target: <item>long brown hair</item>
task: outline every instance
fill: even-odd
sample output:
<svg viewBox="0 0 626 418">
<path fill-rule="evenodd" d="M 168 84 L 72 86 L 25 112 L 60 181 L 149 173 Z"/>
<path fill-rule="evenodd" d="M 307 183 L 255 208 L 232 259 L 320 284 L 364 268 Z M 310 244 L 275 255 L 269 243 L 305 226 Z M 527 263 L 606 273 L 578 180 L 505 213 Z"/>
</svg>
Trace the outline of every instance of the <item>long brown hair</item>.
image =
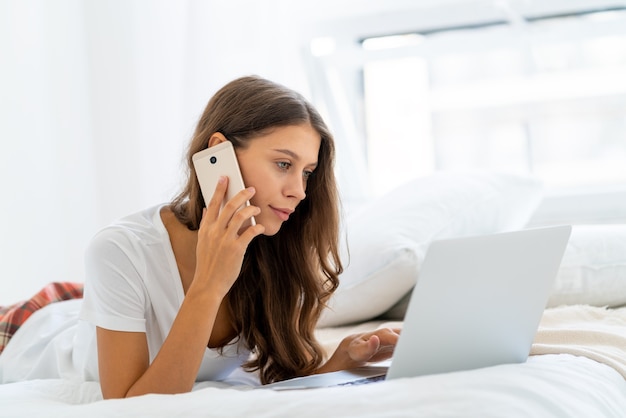
<svg viewBox="0 0 626 418">
<path fill-rule="evenodd" d="M 323 352 L 314 335 L 315 326 L 328 299 L 338 286 L 338 276 L 343 270 L 338 251 L 339 217 L 339 203 L 334 171 L 335 150 L 333 137 L 318 112 L 299 94 L 283 86 L 256 76 L 248 76 L 231 81 L 216 93 L 208 103 L 199 121 L 186 155 L 188 178 L 183 190 L 170 204 L 177 218 L 191 230 L 198 230 L 205 203 L 192 164 L 192 154 L 207 148 L 209 139 L 214 132 L 221 132 L 232 142 L 235 148 L 246 147 L 249 141 L 273 128 L 308 123 L 320 134 L 321 142 L 316 171 L 307 181 L 306 197 L 274 236 L 258 236 L 250 244 L 245 255 L 240 275 L 228 294 L 227 299 L 234 326 L 238 334 L 255 354 L 244 366 L 247 370 L 259 370 L 262 384 L 313 373 L 323 361 Z"/>
</svg>

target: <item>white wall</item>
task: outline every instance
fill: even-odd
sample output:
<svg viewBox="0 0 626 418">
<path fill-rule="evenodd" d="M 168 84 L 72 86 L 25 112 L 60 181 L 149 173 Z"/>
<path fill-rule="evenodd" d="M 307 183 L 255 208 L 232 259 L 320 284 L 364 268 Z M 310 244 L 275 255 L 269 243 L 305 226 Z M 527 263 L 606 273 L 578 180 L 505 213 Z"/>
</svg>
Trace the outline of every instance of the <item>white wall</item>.
<svg viewBox="0 0 626 418">
<path fill-rule="evenodd" d="M 196 121 L 211 95 L 224 83 L 242 74 L 259 74 L 306 92 L 306 75 L 302 67 L 297 19 L 284 19 L 293 12 L 289 2 L 114 0 L 98 2 L 74 0 L 0 0 L 0 182 L 3 196 L 0 208 L 0 306 L 26 298 L 50 281 L 83 281 L 83 249 L 95 231 L 119 217 L 172 198 L 181 182 L 181 158 Z"/>
<path fill-rule="evenodd" d="M 0 292 L 0 303 L 6 303 L 28 295 L 41 283 L 53 280 L 80 279 L 81 249 L 97 222 L 97 194 L 94 189 L 93 150 L 88 91 L 87 62 L 81 58 L 85 49 L 81 10 L 68 2 L 59 2 L 56 7 L 50 7 L 46 1 L 24 3 L 18 2 L 0 3 L 0 93 L 0 139 L 2 144 L 0 171 L 2 202 L 0 209 L 0 263 L 2 286 Z"/>
<path fill-rule="evenodd" d="M 492 0 L 330 0 L 304 1 L 282 0 L 105 0 L 0 0 L 0 184 L 2 192 L 0 215 L 0 306 L 26 298 L 50 281 L 83 281 L 83 251 L 89 239 L 97 230 L 118 217 L 167 200 L 175 194 L 181 179 L 181 158 L 196 121 L 210 96 L 224 83 L 238 76 L 255 73 L 281 82 L 308 95 L 309 85 L 302 54 L 310 36 L 328 34 L 326 22 L 340 20 L 354 26 L 339 25 L 343 30 L 377 32 L 417 24 L 404 10 L 418 9 L 424 25 L 458 16 L 451 11 L 463 10 L 462 19 L 471 19 L 471 10 L 493 12 Z M 521 6 L 568 8 L 597 0 L 508 1 Z M 338 145 L 343 155 L 357 154 L 349 141 Z M 336 126 L 339 141 L 346 137 L 347 127 Z"/>
</svg>

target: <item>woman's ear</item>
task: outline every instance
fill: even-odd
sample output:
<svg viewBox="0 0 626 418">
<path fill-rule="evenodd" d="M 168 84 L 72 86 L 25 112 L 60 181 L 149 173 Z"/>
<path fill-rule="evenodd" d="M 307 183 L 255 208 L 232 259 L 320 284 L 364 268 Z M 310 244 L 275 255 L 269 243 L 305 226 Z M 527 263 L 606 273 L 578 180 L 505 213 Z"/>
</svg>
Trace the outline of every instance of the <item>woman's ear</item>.
<svg viewBox="0 0 626 418">
<path fill-rule="evenodd" d="M 211 147 L 215 145 L 216 145 L 229 140 L 220 132 L 216 132 L 211 135 L 211 136 L 208 143 L 208 147 Z"/>
</svg>

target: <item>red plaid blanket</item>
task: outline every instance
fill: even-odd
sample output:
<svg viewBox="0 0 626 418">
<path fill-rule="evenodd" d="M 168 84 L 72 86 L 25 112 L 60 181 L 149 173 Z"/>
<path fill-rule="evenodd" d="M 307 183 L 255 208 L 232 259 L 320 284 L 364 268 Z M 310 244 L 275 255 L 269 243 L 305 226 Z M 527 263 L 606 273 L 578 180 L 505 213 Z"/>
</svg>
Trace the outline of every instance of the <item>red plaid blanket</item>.
<svg viewBox="0 0 626 418">
<path fill-rule="evenodd" d="M 0 307 L 0 352 L 1 354 L 11 338 L 20 327 L 34 312 L 51 303 L 59 301 L 78 298 L 82 298 L 83 292 L 83 283 L 61 282 L 55 282 L 49 284 L 28 300 L 4 307 Z"/>
</svg>

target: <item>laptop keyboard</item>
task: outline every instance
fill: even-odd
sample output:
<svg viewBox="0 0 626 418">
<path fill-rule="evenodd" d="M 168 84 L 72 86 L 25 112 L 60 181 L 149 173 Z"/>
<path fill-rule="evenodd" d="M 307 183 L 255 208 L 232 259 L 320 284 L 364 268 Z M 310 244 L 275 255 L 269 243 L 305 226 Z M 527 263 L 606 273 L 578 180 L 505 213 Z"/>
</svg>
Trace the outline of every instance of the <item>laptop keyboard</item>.
<svg viewBox="0 0 626 418">
<path fill-rule="evenodd" d="M 380 381 L 384 381 L 386 376 L 387 375 L 382 375 L 376 376 L 359 379 L 352 381 L 339 384 L 336 385 L 338 386 L 347 386 L 358 385 L 367 384 Z"/>
</svg>

